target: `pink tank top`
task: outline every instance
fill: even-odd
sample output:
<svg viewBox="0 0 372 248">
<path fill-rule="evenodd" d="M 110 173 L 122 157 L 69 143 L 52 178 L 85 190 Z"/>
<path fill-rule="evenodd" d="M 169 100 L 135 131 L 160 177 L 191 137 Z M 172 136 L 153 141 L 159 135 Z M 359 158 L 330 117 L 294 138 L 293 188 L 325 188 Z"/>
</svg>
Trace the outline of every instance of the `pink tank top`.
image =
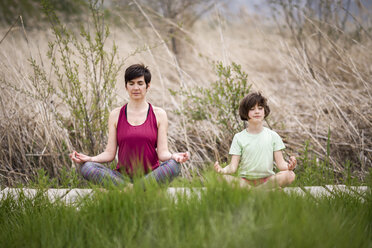
<svg viewBox="0 0 372 248">
<path fill-rule="evenodd" d="M 126 112 L 127 104 L 121 108 L 117 125 L 117 143 L 119 148 L 118 151 L 118 158 L 117 171 L 122 172 L 123 167 L 126 173 L 131 177 L 137 173 L 143 173 L 147 174 L 149 171 L 153 170 L 159 166 L 159 162 L 156 150 L 157 144 L 157 130 L 158 132 L 156 117 L 150 103 L 149 108 L 145 122 L 141 125 L 133 126 L 128 122 Z"/>
</svg>

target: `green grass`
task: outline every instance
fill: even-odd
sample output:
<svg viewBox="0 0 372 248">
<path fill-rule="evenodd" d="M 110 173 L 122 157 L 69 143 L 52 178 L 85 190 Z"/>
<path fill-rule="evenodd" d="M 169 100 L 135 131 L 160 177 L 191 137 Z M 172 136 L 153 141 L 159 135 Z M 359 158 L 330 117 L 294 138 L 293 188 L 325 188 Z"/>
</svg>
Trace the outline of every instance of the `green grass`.
<svg viewBox="0 0 372 248">
<path fill-rule="evenodd" d="M 352 163 L 349 161 L 345 161 L 342 165 L 343 170 L 336 172 L 334 167 L 330 161 L 329 155 L 322 159 L 318 158 L 315 154 L 309 152 L 308 149 L 309 143 L 305 143 L 304 149 L 301 154 L 297 159 L 298 160 L 298 164 L 294 172 L 296 173 L 296 179 L 292 186 L 315 186 L 331 184 L 344 184 L 350 186 L 354 185 L 355 186 L 365 185 L 368 184 L 369 177 L 372 177 L 372 169 L 368 172 L 363 173 L 363 177 L 360 177 L 360 169 L 358 164 Z"/>
<path fill-rule="evenodd" d="M 82 200 L 77 206 L 67 206 L 61 202 L 51 203 L 41 194 L 32 200 L 21 197 L 17 201 L 9 197 L 0 201 L 0 243 L 2 247 L 372 247 L 372 194 L 368 192 L 364 201 L 348 194 L 340 194 L 330 198 L 301 197 L 280 192 L 266 192 L 255 190 L 250 191 L 227 185 L 209 178 L 205 184 L 206 190 L 201 192 L 201 198 L 180 196 L 176 201 L 167 194 L 164 188 L 149 186 L 145 192 L 136 186 L 132 191 L 123 192 L 114 188 L 105 193 L 96 192 L 93 197 Z"/>
</svg>

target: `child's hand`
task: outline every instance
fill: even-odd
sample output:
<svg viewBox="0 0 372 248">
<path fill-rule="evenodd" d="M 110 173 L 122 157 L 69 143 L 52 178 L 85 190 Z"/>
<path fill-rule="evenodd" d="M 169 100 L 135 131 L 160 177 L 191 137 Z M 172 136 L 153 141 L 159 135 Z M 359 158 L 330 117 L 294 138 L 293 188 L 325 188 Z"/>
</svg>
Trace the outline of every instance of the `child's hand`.
<svg viewBox="0 0 372 248">
<path fill-rule="evenodd" d="M 223 168 L 220 166 L 218 161 L 216 161 L 214 165 L 214 170 L 218 173 L 223 174 Z"/>
<path fill-rule="evenodd" d="M 295 157 L 296 156 L 292 156 L 289 158 L 288 169 L 288 170 L 292 170 L 296 167 L 297 161 Z"/>
</svg>

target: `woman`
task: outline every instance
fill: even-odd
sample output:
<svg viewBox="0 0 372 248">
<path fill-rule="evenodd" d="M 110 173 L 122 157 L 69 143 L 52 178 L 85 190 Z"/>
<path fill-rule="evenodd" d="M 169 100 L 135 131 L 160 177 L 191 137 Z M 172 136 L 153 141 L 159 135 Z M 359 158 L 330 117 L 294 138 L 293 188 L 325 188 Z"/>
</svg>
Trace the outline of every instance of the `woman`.
<svg viewBox="0 0 372 248">
<path fill-rule="evenodd" d="M 177 153 L 170 153 L 168 149 L 167 138 L 168 119 L 165 111 L 158 107 L 153 106 L 146 101 L 146 95 L 151 83 L 151 73 L 143 64 L 134 64 L 127 68 L 125 72 L 125 86 L 130 99 L 128 103 L 122 107 L 114 109 L 110 114 L 108 122 L 108 142 L 105 151 L 98 155 L 91 157 L 74 151 L 70 154 L 70 158 L 76 163 L 83 164 L 80 171 L 84 178 L 96 183 L 102 183 L 106 180 L 110 181 L 117 185 L 125 182 L 122 173 L 127 174 L 132 180 L 134 176 L 146 174 L 145 180 L 151 178 L 155 179 L 158 183 L 171 182 L 180 172 L 180 164 L 188 160 L 189 156 L 189 152 Z M 118 149 L 118 163 L 115 171 L 105 168 L 101 163 L 110 162 L 114 160 Z M 158 160 L 166 161 L 160 164 Z"/>
</svg>

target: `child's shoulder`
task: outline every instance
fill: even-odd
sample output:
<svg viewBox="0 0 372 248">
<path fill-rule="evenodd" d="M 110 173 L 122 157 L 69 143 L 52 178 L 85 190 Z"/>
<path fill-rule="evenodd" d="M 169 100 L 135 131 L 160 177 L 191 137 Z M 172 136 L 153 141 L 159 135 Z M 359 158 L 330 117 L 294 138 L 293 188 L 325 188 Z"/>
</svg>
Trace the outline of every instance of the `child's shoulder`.
<svg viewBox="0 0 372 248">
<path fill-rule="evenodd" d="M 246 129 L 243 129 L 243 130 L 237 133 L 236 132 L 234 136 L 237 137 L 241 137 L 247 134 L 247 133 Z"/>
<path fill-rule="evenodd" d="M 245 129 L 242 130 L 242 131 L 235 133 L 234 137 L 233 138 L 233 142 L 241 142 L 241 141 L 246 139 L 247 137 L 247 133 Z"/>
<path fill-rule="evenodd" d="M 280 137 L 278 133 L 273 130 L 266 127 L 263 127 L 263 131 L 260 134 L 275 136 L 279 136 Z M 235 134 L 234 136 L 238 138 L 243 137 L 249 136 L 253 134 L 249 134 L 246 129 L 243 129 L 243 130 Z"/>
<path fill-rule="evenodd" d="M 280 138 L 280 135 L 275 131 L 271 129 L 264 127 L 267 133 L 269 133 L 272 137 L 276 138 Z"/>
<path fill-rule="evenodd" d="M 273 130 L 269 128 L 265 127 L 264 126 L 264 130 L 268 133 L 272 134 L 276 134 L 278 133 Z"/>
</svg>

